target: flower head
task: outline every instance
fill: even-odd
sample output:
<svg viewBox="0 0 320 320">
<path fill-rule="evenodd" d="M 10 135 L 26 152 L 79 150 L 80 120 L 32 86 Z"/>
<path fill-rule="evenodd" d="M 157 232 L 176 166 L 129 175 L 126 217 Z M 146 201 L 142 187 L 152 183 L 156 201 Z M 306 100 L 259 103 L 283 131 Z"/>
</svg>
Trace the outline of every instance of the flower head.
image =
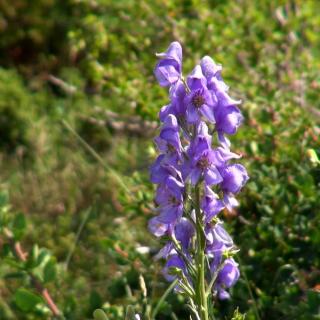
<svg viewBox="0 0 320 320">
<path fill-rule="evenodd" d="M 201 273 L 202 282 L 213 280 L 213 292 L 221 299 L 226 299 L 230 296 L 227 290 L 236 283 L 240 275 L 237 263 L 230 256 L 235 253 L 233 241 L 218 216 L 223 209 L 231 210 L 239 204 L 235 197 L 240 191 L 249 178 L 245 168 L 240 164 L 231 163 L 235 159 L 240 159 L 239 155 L 230 150 L 231 144 L 226 135 L 234 135 L 243 121 L 243 117 L 238 106 L 241 102 L 230 97 L 228 88 L 221 75 L 222 67 L 207 56 L 203 57 L 200 62 L 185 79 L 182 74 L 182 48 L 178 42 L 172 42 L 166 52 L 157 55 L 160 59 L 155 68 L 154 72 L 160 86 L 169 86 L 169 102 L 158 112 L 161 123 L 159 135 L 155 141 L 160 154 L 150 169 L 150 181 L 157 185 L 155 201 L 157 215 L 149 220 L 149 230 L 157 237 L 165 236 L 168 240 L 156 256 L 157 259 L 164 258 L 166 262 L 163 273 L 167 280 L 172 281 L 178 277 L 179 281 L 175 289 L 184 293 L 193 299 L 193 293 L 197 295 L 199 277 Z"/>
</svg>

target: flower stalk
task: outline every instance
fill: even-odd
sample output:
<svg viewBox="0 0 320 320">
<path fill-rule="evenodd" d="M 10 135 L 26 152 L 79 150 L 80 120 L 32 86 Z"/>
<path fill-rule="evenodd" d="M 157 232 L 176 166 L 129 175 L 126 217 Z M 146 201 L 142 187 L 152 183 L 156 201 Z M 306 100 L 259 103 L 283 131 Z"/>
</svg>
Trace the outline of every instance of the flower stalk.
<svg viewBox="0 0 320 320">
<path fill-rule="evenodd" d="M 208 320 L 208 313 L 207 298 L 205 286 L 205 254 L 204 256 L 205 244 L 204 233 L 202 229 L 202 219 L 200 207 L 200 192 L 199 185 L 195 185 L 195 204 L 196 218 L 197 234 L 196 236 L 198 241 L 197 250 L 198 279 L 197 286 L 196 296 L 198 301 L 198 312 L 201 316 L 201 320 Z"/>
</svg>

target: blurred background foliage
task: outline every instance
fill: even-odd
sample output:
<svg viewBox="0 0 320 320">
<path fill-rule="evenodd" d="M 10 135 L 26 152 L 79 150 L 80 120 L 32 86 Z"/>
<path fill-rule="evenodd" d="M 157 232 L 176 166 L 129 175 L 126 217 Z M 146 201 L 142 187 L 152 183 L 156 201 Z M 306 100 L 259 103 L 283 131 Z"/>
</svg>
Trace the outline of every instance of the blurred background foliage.
<svg viewBox="0 0 320 320">
<path fill-rule="evenodd" d="M 179 40 L 184 48 L 184 69 L 186 74 L 205 53 L 224 66 L 223 74 L 233 96 L 243 100 L 242 108 L 246 122 L 232 142 L 236 151 L 243 154 L 243 163 L 247 166 L 251 180 L 240 196 L 241 206 L 232 213 L 223 213 L 240 249 L 239 258 L 242 270 L 241 281 L 234 287 L 231 301 L 217 303 L 217 319 L 230 319 L 236 307 L 250 319 L 320 319 L 320 167 L 316 158 L 320 156 L 320 37 L 320 2 L 315 0 L 225 1 L 182 0 L 151 1 L 119 0 L 1 0 L 0 6 L 0 190 L 8 191 L 13 212 L 23 212 L 28 220 L 23 246 L 31 251 L 35 243 L 48 249 L 56 258 L 59 278 L 48 285 L 55 300 L 67 319 L 91 319 L 94 308 L 103 308 L 110 319 L 124 319 L 126 305 L 132 305 L 138 313 L 148 304 L 154 305 L 168 285 L 161 276 L 161 262 L 155 262 L 152 257 L 161 245 L 147 233 L 146 224 L 152 213 L 153 188 L 148 181 L 148 167 L 155 156 L 152 139 L 156 132 L 157 114 L 161 106 L 167 103 L 167 92 L 156 84 L 153 75 L 154 53 L 163 51 L 172 40 Z M 1 262 L 7 253 L 1 248 L 0 273 L 0 319 L 50 319 L 50 312 L 44 308 L 26 308 L 21 301 L 21 284 Z M 182 297 L 170 294 L 167 301 L 160 309 L 158 319 L 188 319 Z M 139 283 L 139 274 L 143 274 L 147 286 L 148 302 L 144 300 Z M 89 144 L 101 158 L 89 151 Z M 29 293 L 34 304 L 40 302 Z"/>
</svg>

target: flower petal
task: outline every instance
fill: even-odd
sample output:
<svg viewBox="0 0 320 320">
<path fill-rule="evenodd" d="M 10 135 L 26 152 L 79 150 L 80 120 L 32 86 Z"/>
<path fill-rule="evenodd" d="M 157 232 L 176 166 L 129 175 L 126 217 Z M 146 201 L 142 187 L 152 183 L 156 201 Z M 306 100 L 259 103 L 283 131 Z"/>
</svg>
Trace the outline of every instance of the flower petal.
<svg viewBox="0 0 320 320">
<path fill-rule="evenodd" d="M 215 119 L 213 108 L 205 104 L 201 106 L 200 110 L 203 116 L 208 119 L 211 123 L 215 123 L 216 122 Z"/>
</svg>

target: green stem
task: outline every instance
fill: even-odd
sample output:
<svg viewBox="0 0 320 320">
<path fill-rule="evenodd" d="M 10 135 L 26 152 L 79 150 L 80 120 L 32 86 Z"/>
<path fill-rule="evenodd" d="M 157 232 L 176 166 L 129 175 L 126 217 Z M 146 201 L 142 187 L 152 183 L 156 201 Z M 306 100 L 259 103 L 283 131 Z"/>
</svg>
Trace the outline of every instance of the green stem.
<svg viewBox="0 0 320 320">
<path fill-rule="evenodd" d="M 169 294 L 174 288 L 178 282 L 178 279 L 175 279 L 167 289 L 159 300 L 157 304 L 152 313 L 151 318 L 153 320 L 154 320 L 161 306 Z"/>
<path fill-rule="evenodd" d="M 197 253 L 196 257 L 198 272 L 197 278 L 196 293 L 196 300 L 198 307 L 198 312 L 200 316 L 201 320 L 208 320 L 208 311 L 207 298 L 205 284 L 205 252 L 204 254 L 205 246 L 205 238 L 204 233 L 202 227 L 202 217 L 200 207 L 200 192 L 199 185 L 195 185 L 195 208 L 196 214 L 197 248 Z"/>
</svg>

